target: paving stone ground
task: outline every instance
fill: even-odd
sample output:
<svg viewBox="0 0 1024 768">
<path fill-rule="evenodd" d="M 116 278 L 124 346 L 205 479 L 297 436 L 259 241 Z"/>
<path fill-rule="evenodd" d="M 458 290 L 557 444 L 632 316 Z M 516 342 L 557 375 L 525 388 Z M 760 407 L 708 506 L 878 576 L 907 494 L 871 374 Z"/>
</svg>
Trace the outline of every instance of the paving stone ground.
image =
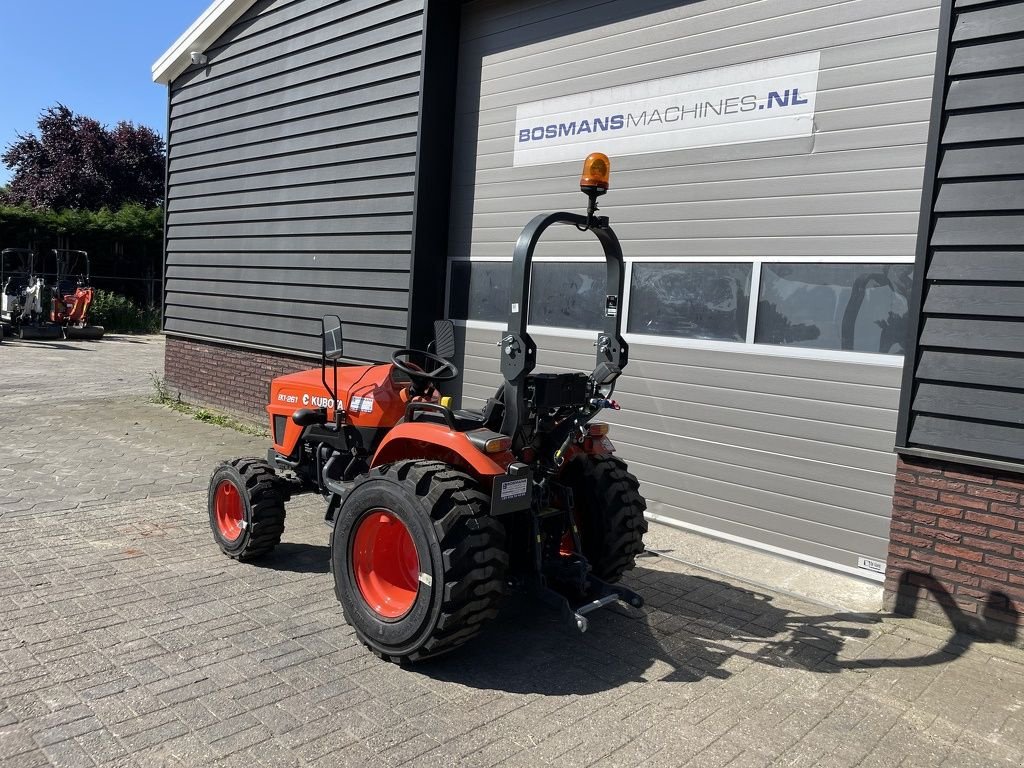
<svg viewBox="0 0 1024 768">
<path fill-rule="evenodd" d="M 891 766 L 1019 766 L 1024 764 L 1024 652 L 998 645 L 970 643 L 917 620 L 841 613 L 652 556 L 643 558 L 626 581 L 648 599 L 644 610 L 613 608 L 592 617 L 590 632 L 575 636 L 529 600 L 511 599 L 501 618 L 471 644 L 442 659 L 406 670 L 377 660 L 356 643 L 333 596 L 321 502 L 313 497 L 291 502 L 284 545 L 261 566 L 239 564 L 219 555 L 208 532 L 204 494 L 211 467 L 222 458 L 263 453 L 265 441 L 199 422 L 148 402 L 150 373 L 163 367 L 160 338 L 112 337 L 97 343 L 2 343 L 0 358 L 0 766 L 425 766 Z"/>
</svg>

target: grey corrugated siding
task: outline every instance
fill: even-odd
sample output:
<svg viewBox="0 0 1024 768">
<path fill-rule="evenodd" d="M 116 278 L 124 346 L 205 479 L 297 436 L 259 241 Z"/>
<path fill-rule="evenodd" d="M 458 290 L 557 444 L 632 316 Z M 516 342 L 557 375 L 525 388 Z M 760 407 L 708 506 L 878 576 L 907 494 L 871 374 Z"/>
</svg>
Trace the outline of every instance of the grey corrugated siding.
<svg viewBox="0 0 1024 768">
<path fill-rule="evenodd" d="M 454 256 L 509 256 L 520 228 L 539 210 L 579 210 L 584 202 L 577 190 L 578 162 L 513 168 L 512 131 L 517 103 L 807 51 L 822 51 L 815 134 L 808 138 L 612 158 L 612 192 L 602 200 L 629 257 L 704 256 L 787 256 L 908 257 L 914 253 L 937 36 L 938 0 L 805 0 L 600 3 L 584 0 L 519 3 L 485 0 L 467 5 L 463 20 L 450 253 Z M 854 568 L 859 555 L 885 560 L 895 459 L 892 453 L 900 384 L 898 367 L 633 344 L 628 368 L 616 394 L 625 409 L 616 418 L 614 439 L 641 479 L 653 512 L 682 522 Z M 464 382 L 467 405 L 491 395 L 497 380 L 496 332 L 467 330 Z M 542 363 L 588 370 L 594 365 L 591 342 L 538 336 Z M 543 255 L 579 255 L 578 232 L 552 231 Z"/>
<path fill-rule="evenodd" d="M 932 220 L 924 246 L 926 283 L 923 288 L 916 363 L 908 404 L 907 447 L 1024 464 L 1024 319 L 1024 155 L 1024 75 L 1019 71 L 1024 61 L 1024 2 L 997 3 L 957 2 L 951 10 L 950 37 L 945 90 L 941 127 L 934 152 L 934 201 L 924 201 Z"/>
<path fill-rule="evenodd" d="M 340 314 L 345 325 L 347 355 L 357 359 L 383 360 L 395 346 L 404 346 L 408 321 L 411 233 L 424 0 L 260 0 L 207 51 L 209 66 L 190 70 L 171 83 L 165 323 L 167 332 L 305 353 L 319 352 L 319 317 L 328 312 Z"/>
</svg>

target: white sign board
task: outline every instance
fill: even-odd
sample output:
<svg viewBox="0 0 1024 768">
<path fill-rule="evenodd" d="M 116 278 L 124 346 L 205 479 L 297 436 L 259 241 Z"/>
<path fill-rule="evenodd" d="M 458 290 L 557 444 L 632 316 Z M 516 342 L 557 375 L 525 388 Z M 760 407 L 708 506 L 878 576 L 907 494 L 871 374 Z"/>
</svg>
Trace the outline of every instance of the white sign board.
<svg viewBox="0 0 1024 768">
<path fill-rule="evenodd" d="M 519 105 L 516 110 L 514 167 L 582 160 L 589 152 L 600 151 L 613 156 L 810 136 L 813 129 L 820 52 L 813 52 L 653 80 Z"/>
</svg>

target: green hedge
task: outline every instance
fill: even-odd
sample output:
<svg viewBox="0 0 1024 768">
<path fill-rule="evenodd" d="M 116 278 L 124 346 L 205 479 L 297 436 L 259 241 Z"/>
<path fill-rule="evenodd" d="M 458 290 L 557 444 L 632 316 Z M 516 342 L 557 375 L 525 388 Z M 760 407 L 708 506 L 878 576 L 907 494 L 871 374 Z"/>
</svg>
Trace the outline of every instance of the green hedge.
<svg viewBox="0 0 1024 768">
<path fill-rule="evenodd" d="M 95 292 L 88 319 L 90 324 L 103 326 L 106 332 L 127 333 L 158 333 L 161 329 L 161 314 L 159 308 L 155 307 L 142 308 L 128 297 L 104 290 L 99 290 Z"/>
</svg>

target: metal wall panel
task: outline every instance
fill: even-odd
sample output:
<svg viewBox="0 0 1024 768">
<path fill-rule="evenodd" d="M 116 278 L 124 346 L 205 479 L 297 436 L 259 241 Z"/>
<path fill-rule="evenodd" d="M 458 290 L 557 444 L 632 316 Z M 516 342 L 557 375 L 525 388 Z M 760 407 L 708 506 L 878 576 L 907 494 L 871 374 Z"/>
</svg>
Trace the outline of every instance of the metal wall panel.
<svg viewBox="0 0 1024 768">
<path fill-rule="evenodd" d="M 942 10 L 946 24 L 937 65 L 935 106 L 917 257 L 917 274 L 927 277 L 917 294 L 919 320 L 912 334 L 914 366 L 907 366 L 900 417 L 899 450 L 926 455 L 944 454 L 969 463 L 1024 465 L 1024 385 L 1021 378 L 1024 349 L 1024 182 L 1019 177 L 1024 171 L 1024 75 L 1005 69 L 1019 69 L 1024 59 L 1024 2 L 945 2 Z"/>
<path fill-rule="evenodd" d="M 166 332 L 304 353 L 319 353 L 319 317 L 328 311 L 340 314 L 345 325 L 346 351 L 353 359 L 383 360 L 395 346 L 404 346 L 407 335 L 424 0 L 260 0 L 207 51 L 208 67 L 190 69 L 171 84 L 170 103 L 165 324 Z"/>
<path fill-rule="evenodd" d="M 612 192 L 602 200 L 629 257 L 746 257 L 909 258 L 914 252 L 937 37 L 939 0 L 804 0 L 599 3 L 593 0 L 518 2 L 477 0 L 464 8 L 449 251 L 453 258 L 509 257 L 519 230 L 539 211 L 581 209 L 577 162 L 513 168 L 513 136 L 516 104 L 796 53 L 822 51 L 814 132 L 807 138 L 613 157 Z M 695 527 L 855 571 L 860 555 L 885 561 L 895 458 L 892 454 L 901 368 L 761 354 L 633 343 L 630 363 L 616 393 L 625 410 L 615 417 L 614 439 L 641 479 L 653 512 Z M 480 405 L 498 383 L 497 331 L 471 327 L 466 330 L 463 391 L 466 405 Z M 590 370 L 594 350 L 590 341 L 535 334 L 544 365 Z M 544 256 L 581 256 L 578 234 L 565 230 L 545 234 Z"/>
</svg>

